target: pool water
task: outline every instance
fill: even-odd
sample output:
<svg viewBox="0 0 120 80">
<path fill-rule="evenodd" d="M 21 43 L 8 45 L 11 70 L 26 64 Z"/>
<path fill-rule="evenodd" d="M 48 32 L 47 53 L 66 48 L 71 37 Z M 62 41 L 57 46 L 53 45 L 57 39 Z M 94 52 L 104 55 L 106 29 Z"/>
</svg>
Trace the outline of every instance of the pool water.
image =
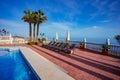
<svg viewBox="0 0 120 80">
<path fill-rule="evenodd" d="M 3 50 L 0 49 L 0 80 L 40 80 L 40 79 L 31 67 L 24 57 L 19 50 L 14 50 L 9 52 L 7 49 Z"/>
</svg>

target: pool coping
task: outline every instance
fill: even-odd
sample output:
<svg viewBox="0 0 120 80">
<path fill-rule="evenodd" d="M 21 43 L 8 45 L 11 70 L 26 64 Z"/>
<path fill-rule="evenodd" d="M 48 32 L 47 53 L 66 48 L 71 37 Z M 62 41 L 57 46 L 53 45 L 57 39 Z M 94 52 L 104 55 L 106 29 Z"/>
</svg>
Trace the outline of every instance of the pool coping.
<svg viewBox="0 0 120 80">
<path fill-rule="evenodd" d="M 40 78 L 42 80 L 75 80 L 75 79 L 68 75 L 67 72 L 67 71 L 53 63 L 47 59 L 40 55 L 38 53 L 27 47 L 20 47 L 20 50 L 30 64 Z"/>
</svg>

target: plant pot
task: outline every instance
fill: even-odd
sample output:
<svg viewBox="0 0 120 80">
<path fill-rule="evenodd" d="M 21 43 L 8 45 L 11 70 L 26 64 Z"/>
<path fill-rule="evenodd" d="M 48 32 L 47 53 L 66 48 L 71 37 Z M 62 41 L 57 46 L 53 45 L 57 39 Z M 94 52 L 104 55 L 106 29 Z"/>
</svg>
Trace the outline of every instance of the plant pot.
<svg viewBox="0 0 120 80">
<path fill-rule="evenodd" d="M 80 49 L 85 49 L 85 47 L 84 46 L 80 46 Z"/>
<path fill-rule="evenodd" d="M 109 51 L 110 50 L 103 49 L 102 52 L 102 54 L 107 55 L 108 55 Z"/>
</svg>

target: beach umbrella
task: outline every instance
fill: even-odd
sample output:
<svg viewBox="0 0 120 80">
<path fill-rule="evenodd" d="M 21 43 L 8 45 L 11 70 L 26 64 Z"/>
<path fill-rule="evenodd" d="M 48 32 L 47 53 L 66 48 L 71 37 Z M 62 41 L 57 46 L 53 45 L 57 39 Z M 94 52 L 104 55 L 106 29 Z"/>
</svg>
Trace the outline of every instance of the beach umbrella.
<svg viewBox="0 0 120 80">
<path fill-rule="evenodd" d="M 69 31 L 67 31 L 67 35 L 66 40 L 68 43 L 70 40 L 70 35 Z"/>
<path fill-rule="evenodd" d="M 58 33 L 56 31 L 55 41 L 58 41 Z"/>
<path fill-rule="evenodd" d="M 110 39 L 106 39 L 106 44 L 109 45 L 110 45 Z"/>
<path fill-rule="evenodd" d="M 84 38 L 84 41 L 85 45 L 84 45 L 86 49 L 86 38 Z"/>
</svg>

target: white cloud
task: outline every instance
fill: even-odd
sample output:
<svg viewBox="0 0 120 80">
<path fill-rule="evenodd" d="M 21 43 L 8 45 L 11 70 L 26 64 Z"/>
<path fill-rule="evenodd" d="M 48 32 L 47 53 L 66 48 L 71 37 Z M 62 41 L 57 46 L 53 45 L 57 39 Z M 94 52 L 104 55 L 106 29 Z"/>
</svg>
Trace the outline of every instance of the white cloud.
<svg viewBox="0 0 120 80">
<path fill-rule="evenodd" d="M 5 19 L 0 19 L 0 28 L 4 28 L 8 31 L 14 35 L 28 36 L 28 33 L 29 29 L 27 28 L 29 28 L 27 23 L 23 22 L 23 23 L 19 21 L 19 22 Z"/>
<path fill-rule="evenodd" d="M 66 35 L 66 31 L 70 31 L 71 30 L 71 26 L 72 24 L 68 22 L 53 22 L 46 24 L 44 26 L 44 23 L 41 27 L 40 25 L 40 32 L 44 32 L 46 34 L 47 38 L 48 36 L 52 38 L 55 36 L 56 32 L 58 32 L 59 37 L 65 37 Z"/>
<path fill-rule="evenodd" d="M 99 22 L 106 23 L 111 22 L 111 20 L 103 20 Z"/>
<path fill-rule="evenodd" d="M 26 24 L 15 21 L 3 19 L 0 19 L 0 23 L 3 25 L 9 26 L 12 27 L 24 27 L 28 25 Z"/>
<path fill-rule="evenodd" d="M 118 34 L 119 30 L 118 28 L 114 29 L 116 28 L 110 28 L 106 26 L 97 26 L 97 25 L 89 27 L 78 27 L 74 28 L 75 25 L 68 22 L 64 23 L 60 22 L 62 23 L 58 22 L 53 22 L 51 23 L 46 25 L 42 25 L 40 28 L 40 32 L 43 32 L 41 31 L 45 32 L 46 36 L 49 36 L 53 38 L 54 37 L 56 32 L 58 32 L 59 36 L 60 37 L 61 37 L 65 38 L 66 36 L 66 31 L 69 30 L 70 32 L 71 38 L 78 37 L 78 38 L 81 37 L 87 37 L 85 38 L 89 37 L 94 38 L 98 37 L 99 38 L 104 37 L 104 38 L 115 36 L 113 35 Z"/>
<path fill-rule="evenodd" d="M 100 28 L 97 26 L 93 26 L 93 30 L 94 29 Z"/>
<path fill-rule="evenodd" d="M 119 32 L 119 28 L 111 28 L 104 26 L 97 26 L 97 25 L 89 27 L 77 27 L 79 26 L 75 27 L 77 26 L 73 23 L 67 22 L 52 22 L 50 23 L 44 23 L 40 25 L 40 32 L 44 32 L 46 36 L 46 37 L 50 37 L 51 38 L 55 37 L 55 33 L 58 32 L 60 38 L 65 38 L 66 36 L 66 31 L 70 31 L 71 38 L 78 37 L 78 38 L 81 37 L 87 37 L 85 38 L 90 37 L 110 37 L 120 33 L 117 32 Z M 28 24 L 23 22 L 24 23 L 20 22 L 22 23 L 18 22 L 9 20 L 1 19 L 0 20 L 0 29 L 2 24 L 2 26 L 5 26 L 7 25 L 8 26 L 7 29 L 10 29 L 8 30 L 15 34 L 25 36 L 30 36 L 28 35 L 29 33 L 29 28 Z"/>
</svg>

